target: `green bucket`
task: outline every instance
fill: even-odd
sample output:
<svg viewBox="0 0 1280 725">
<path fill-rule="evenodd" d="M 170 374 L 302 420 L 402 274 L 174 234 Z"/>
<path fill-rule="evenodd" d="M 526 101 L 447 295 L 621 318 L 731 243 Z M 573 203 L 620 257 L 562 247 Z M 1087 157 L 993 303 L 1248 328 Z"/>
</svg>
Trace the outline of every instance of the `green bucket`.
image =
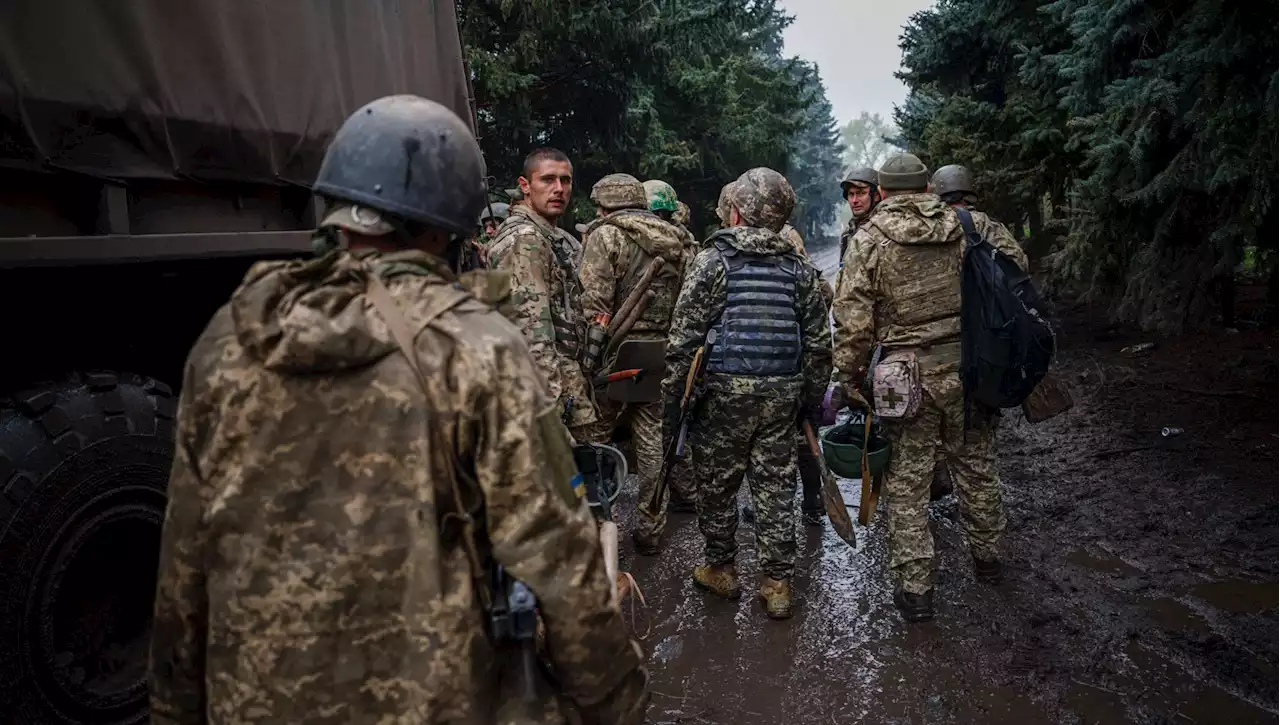
<svg viewBox="0 0 1280 725">
<path fill-rule="evenodd" d="M 861 421 L 839 424 L 824 431 L 820 436 L 824 460 L 829 469 L 838 476 L 845 478 L 862 478 L 862 452 L 865 433 L 865 423 Z M 891 453 L 891 444 L 883 435 L 877 422 L 873 420 L 868 457 L 869 472 L 874 476 L 879 475 L 887 469 Z"/>
</svg>

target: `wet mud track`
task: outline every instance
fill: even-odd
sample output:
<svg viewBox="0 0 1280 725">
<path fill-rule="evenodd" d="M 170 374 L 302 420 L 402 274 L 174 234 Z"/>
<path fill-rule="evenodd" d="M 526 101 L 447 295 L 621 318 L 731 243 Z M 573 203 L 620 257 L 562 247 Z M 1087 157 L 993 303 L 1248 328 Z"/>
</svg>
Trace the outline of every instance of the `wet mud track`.
<svg viewBox="0 0 1280 725">
<path fill-rule="evenodd" d="M 759 571 L 749 523 L 740 523 L 738 564 L 745 594 L 739 602 L 725 602 L 693 588 L 688 575 L 701 558 L 702 541 L 693 514 L 671 514 L 664 553 L 654 558 L 637 557 L 624 535 L 622 566 L 633 572 L 648 602 L 647 616 L 636 609 L 633 630 L 644 634 L 653 690 L 651 723 L 1242 723 L 1276 723 L 1277 677 L 1276 357 L 1274 328 L 1218 332 L 1168 341 L 1142 356 L 1124 355 L 1119 350 L 1146 338 L 1102 326 L 1080 310 L 1062 321 L 1063 348 L 1059 371 L 1072 387 L 1077 406 L 1064 415 L 1036 426 L 1008 414 L 1001 430 L 1001 467 L 1009 522 L 1005 542 L 1006 581 L 995 587 L 975 582 L 954 496 L 931 506 L 938 559 L 934 622 L 907 626 L 892 607 L 887 569 L 885 504 L 852 550 L 829 530 L 799 526 L 795 618 L 770 622 L 754 594 Z M 618 503 L 623 532 L 629 531 L 635 489 L 629 486 Z M 846 500 L 857 506 L 858 481 L 841 480 Z M 1195 379 L 1220 381 L 1212 391 L 1185 387 Z M 1166 440 L 1159 432 L 1170 425 L 1186 433 Z"/>
</svg>

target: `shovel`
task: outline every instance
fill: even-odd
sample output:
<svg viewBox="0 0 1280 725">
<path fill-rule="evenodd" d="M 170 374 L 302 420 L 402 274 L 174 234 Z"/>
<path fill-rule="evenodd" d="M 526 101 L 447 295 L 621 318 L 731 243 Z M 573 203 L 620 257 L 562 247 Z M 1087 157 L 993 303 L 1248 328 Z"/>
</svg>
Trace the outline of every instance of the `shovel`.
<svg viewBox="0 0 1280 725">
<path fill-rule="evenodd" d="M 803 424 L 803 428 L 811 454 L 821 462 L 820 469 L 822 476 L 822 485 L 821 492 L 825 510 L 837 535 L 851 547 L 856 547 L 856 537 L 847 506 L 839 489 L 834 475 L 825 464 L 819 444 L 812 425 L 807 419 Z"/>
</svg>

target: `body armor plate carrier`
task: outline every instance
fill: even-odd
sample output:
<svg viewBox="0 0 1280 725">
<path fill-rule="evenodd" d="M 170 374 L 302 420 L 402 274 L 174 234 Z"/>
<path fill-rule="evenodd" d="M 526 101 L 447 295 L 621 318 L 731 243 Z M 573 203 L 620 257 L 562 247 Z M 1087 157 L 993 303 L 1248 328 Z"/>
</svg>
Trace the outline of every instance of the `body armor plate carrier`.
<svg viewBox="0 0 1280 725">
<path fill-rule="evenodd" d="M 725 310 L 715 325 L 717 336 L 707 367 L 708 372 L 749 376 L 776 376 L 792 375 L 800 373 L 801 333 L 796 307 L 796 290 L 801 261 L 793 255 L 758 255 L 745 253 L 718 239 L 715 243 L 725 269 L 727 294 Z"/>
</svg>

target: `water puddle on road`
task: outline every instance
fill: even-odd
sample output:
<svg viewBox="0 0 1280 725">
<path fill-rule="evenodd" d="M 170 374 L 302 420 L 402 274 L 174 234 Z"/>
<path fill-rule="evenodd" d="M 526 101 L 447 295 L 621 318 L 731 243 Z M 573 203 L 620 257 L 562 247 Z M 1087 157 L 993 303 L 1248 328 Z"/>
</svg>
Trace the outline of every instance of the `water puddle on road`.
<svg viewBox="0 0 1280 725">
<path fill-rule="evenodd" d="M 1238 580 L 1223 580 L 1196 585 L 1190 590 L 1193 595 L 1224 611 L 1236 614 L 1259 614 L 1277 610 L 1277 603 L 1280 598 L 1280 583 L 1275 581 L 1265 582 Z"/>
</svg>

